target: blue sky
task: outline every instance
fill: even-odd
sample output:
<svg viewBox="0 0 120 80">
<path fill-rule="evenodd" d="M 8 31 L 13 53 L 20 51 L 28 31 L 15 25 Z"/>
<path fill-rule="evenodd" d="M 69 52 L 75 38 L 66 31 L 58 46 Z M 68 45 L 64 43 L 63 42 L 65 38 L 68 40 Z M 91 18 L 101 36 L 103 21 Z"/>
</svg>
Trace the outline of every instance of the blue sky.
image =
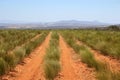
<svg viewBox="0 0 120 80">
<path fill-rule="evenodd" d="M 3 21 L 11 20 L 16 21 L 33 22 L 49 22 L 63 20 L 72 20 L 89 21 L 95 21 L 93 20 L 109 23 L 120 23 L 120 0 L 0 0 L 0 20 L 5 20 Z"/>
</svg>

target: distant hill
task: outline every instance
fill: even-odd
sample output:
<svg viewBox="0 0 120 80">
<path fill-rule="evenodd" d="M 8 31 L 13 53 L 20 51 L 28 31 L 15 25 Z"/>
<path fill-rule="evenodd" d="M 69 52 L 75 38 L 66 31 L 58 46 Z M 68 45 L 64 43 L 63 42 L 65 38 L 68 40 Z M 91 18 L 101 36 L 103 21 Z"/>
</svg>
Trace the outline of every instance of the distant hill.
<svg viewBox="0 0 120 80">
<path fill-rule="evenodd" d="M 86 26 L 91 25 L 106 25 L 106 23 L 102 23 L 97 21 L 84 21 L 70 20 L 66 21 L 68 20 L 64 21 L 60 21 L 56 22 L 47 23 L 48 26 L 84 26 L 88 25 Z"/>
<path fill-rule="evenodd" d="M 40 28 L 45 29 L 50 28 L 48 29 L 57 28 L 83 28 L 98 27 L 104 27 L 109 25 L 110 24 L 103 23 L 96 21 L 84 21 L 70 20 L 65 20 L 61 21 L 54 22 L 42 23 L 0 23 L 0 28 L 35 28 L 36 29 L 37 28 L 42 29 Z"/>
</svg>

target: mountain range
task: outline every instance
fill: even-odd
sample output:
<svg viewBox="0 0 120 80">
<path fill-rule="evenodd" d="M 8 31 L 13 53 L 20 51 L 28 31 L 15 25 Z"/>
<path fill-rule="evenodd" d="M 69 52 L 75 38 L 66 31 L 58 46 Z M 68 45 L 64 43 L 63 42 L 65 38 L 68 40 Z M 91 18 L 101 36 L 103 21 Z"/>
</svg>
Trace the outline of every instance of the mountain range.
<svg viewBox="0 0 120 80">
<path fill-rule="evenodd" d="M 104 27 L 109 25 L 111 24 L 104 23 L 97 21 L 84 21 L 70 20 L 64 20 L 62 21 L 51 22 L 41 23 L 26 23 L 18 22 L 20 23 L 7 22 L 9 23 L 0 22 L 0 28 L 40 28 L 45 29 L 43 28 L 47 29 L 45 28 L 51 28 L 49 29 L 54 28 L 82 28 L 97 27 Z"/>
</svg>

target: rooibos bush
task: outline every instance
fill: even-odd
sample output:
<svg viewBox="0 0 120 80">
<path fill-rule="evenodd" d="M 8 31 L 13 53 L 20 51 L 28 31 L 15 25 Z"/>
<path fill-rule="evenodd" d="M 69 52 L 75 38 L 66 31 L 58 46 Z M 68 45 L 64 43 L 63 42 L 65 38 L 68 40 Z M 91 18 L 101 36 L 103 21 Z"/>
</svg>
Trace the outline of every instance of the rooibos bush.
<svg viewBox="0 0 120 80">
<path fill-rule="evenodd" d="M 16 63 L 15 64 L 16 59 L 14 54 L 12 53 L 8 53 L 10 54 L 6 54 L 4 58 L 5 60 L 9 65 L 11 69 L 14 67 L 15 67 Z"/>
<path fill-rule="evenodd" d="M 45 75 L 48 80 L 53 80 L 54 78 L 60 70 L 60 63 L 59 65 L 58 61 L 52 60 L 47 60 L 45 64 L 44 71 L 45 71 Z"/>
<path fill-rule="evenodd" d="M 5 74 L 8 69 L 8 65 L 3 58 L 0 58 L 0 75 L 1 75 Z"/>
<path fill-rule="evenodd" d="M 23 48 L 18 48 L 18 49 L 14 51 L 16 58 L 16 62 L 18 63 L 24 58 L 25 54 L 25 49 Z"/>
</svg>

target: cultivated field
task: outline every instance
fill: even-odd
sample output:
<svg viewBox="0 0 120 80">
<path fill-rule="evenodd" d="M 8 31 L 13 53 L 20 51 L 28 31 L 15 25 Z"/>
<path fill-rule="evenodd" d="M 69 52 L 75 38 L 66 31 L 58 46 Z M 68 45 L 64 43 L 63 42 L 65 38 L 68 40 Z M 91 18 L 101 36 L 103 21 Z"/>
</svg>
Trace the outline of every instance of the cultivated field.
<svg viewBox="0 0 120 80">
<path fill-rule="evenodd" d="M 104 30 L 105 31 L 99 30 L 0 30 L 0 80 L 120 80 L 120 31 Z"/>
</svg>

